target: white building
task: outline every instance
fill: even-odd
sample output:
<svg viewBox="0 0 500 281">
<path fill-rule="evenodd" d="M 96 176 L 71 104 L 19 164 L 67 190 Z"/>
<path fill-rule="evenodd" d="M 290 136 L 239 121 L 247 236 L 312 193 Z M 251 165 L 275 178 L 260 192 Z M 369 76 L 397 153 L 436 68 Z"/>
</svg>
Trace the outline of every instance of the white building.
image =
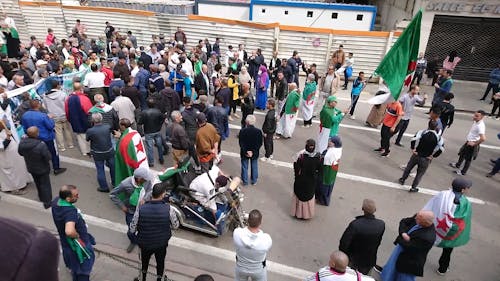
<svg viewBox="0 0 500 281">
<path fill-rule="evenodd" d="M 325 28 L 343 30 L 351 30 L 368 31 L 373 30 L 375 22 L 377 10 L 376 6 L 317 2 L 300 1 L 254 0 L 243 1 L 235 0 L 228 1 L 208 0 L 196 0 L 196 4 L 195 9 L 198 15 L 231 19 L 238 20 L 248 20 L 261 23 L 278 23 L 285 25 L 320 28 Z"/>
</svg>

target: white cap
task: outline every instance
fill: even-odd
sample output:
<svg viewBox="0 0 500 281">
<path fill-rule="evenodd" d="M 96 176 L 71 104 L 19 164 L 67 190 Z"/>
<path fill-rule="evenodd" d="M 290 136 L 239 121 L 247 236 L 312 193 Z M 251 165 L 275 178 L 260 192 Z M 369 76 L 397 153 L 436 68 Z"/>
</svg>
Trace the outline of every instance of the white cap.
<svg viewBox="0 0 500 281">
<path fill-rule="evenodd" d="M 36 62 L 36 66 L 48 65 L 46 64 L 48 63 L 44 60 L 37 60 Z"/>
</svg>

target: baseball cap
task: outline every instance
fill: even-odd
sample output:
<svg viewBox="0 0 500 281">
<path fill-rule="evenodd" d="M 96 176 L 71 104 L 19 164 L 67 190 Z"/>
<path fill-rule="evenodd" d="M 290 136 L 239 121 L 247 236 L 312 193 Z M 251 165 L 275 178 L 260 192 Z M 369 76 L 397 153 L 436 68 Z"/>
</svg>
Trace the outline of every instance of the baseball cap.
<svg viewBox="0 0 500 281">
<path fill-rule="evenodd" d="M 455 178 L 452 183 L 452 190 L 455 195 L 454 202 L 455 204 L 459 204 L 460 201 L 459 201 L 463 194 L 461 193 L 462 189 L 467 188 L 467 189 L 471 187 L 472 185 L 472 181 L 468 179 L 461 177 L 457 178 Z"/>
</svg>

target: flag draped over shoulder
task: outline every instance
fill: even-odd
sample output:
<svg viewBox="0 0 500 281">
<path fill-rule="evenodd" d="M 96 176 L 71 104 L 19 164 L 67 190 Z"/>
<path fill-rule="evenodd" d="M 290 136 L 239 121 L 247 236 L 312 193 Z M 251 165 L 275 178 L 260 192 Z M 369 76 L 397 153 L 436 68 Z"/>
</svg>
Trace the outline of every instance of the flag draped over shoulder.
<svg viewBox="0 0 500 281">
<path fill-rule="evenodd" d="M 472 208 L 470 202 L 465 196 L 461 196 L 458 204 L 453 203 L 455 195 L 451 189 L 446 191 L 442 191 L 429 200 L 429 202 L 424 206 L 423 210 L 428 210 L 433 211 L 435 218 L 436 240 L 435 245 L 444 248 L 451 248 L 464 245 L 470 240 L 471 222 Z"/>
<path fill-rule="evenodd" d="M 148 162 L 146 157 L 145 148 L 142 141 L 140 134 L 136 131 L 128 127 L 122 134 L 117 144 L 115 156 L 115 184 L 118 185 L 126 178 L 133 175 L 134 170 L 141 166 L 145 165 L 145 167 L 148 167 Z"/>
<path fill-rule="evenodd" d="M 375 71 L 375 75 L 382 77 L 390 90 L 392 96 L 396 101 L 399 97 L 403 83 L 407 86 L 409 86 L 411 82 L 413 74 L 416 68 L 416 63 L 418 55 L 419 46 L 422 11 L 420 10 L 403 32 L 396 42 L 385 56 Z"/>
</svg>

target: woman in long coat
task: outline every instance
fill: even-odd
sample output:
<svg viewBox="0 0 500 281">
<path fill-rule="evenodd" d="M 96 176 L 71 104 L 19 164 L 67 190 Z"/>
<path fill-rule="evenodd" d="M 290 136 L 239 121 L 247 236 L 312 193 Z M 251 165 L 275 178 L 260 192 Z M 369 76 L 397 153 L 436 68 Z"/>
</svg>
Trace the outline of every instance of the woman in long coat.
<svg viewBox="0 0 500 281">
<path fill-rule="evenodd" d="M 317 203 L 322 205 L 329 206 L 331 194 L 335 183 L 339 167 L 339 162 L 342 155 L 342 143 L 340 137 L 336 136 L 332 136 L 329 140 L 327 149 L 322 153 L 322 171 L 321 180 L 318 185 L 316 191 L 316 197 Z"/>
<path fill-rule="evenodd" d="M 259 69 L 259 75 L 255 85 L 257 90 L 256 94 L 256 98 L 255 107 L 256 108 L 260 110 L 264 110 L 266 109 L 267 99 L 267 91 L 269 83 L 269 78 L 266 66 L 262 65 L 261 65 Z"/>
<path fill-rule="evenodd" d="M 306 141 L 305 149 L 301 151 L 297 154 L 297 158 L 294 164 L 294 172 L 295 176 L 294 189 L 294 193 L 292 201 L 291 215 L 300 219 L 309 219 L 313 217 L 315 212 L 315 190 L 320 176 L 321 164 L 320 154 L 315 151 L 315 140 L 311 139 Z"/>
</svg>

